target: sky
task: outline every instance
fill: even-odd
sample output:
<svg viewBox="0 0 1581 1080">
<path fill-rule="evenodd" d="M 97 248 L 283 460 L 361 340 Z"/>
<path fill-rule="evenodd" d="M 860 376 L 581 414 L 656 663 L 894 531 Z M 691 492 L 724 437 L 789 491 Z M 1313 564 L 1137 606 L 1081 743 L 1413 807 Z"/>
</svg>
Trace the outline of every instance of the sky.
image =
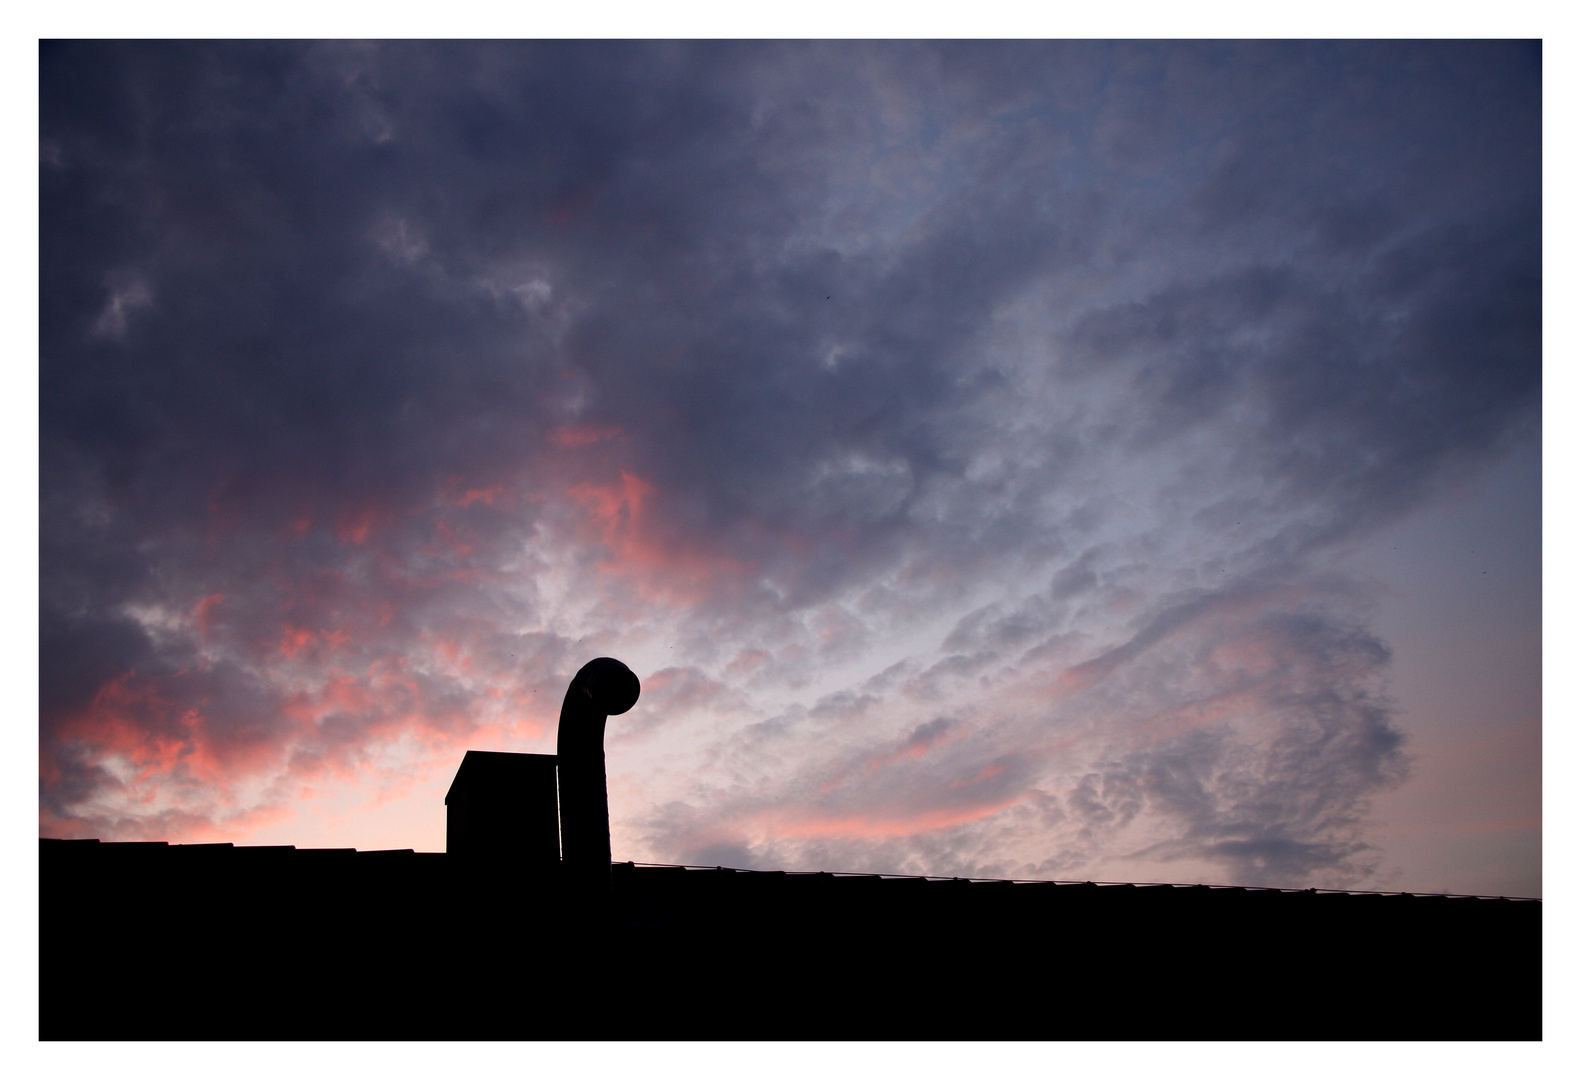
<svg viewBox="0 0 1581 1080">
<path fill-rule="evenodd" d="M 39 835 L 443 850 L 445 790 L 466 748 L 553 753 L 559 698 L 586 659 L 614 655 L 641 677 L 642 699 L 606 729 L 615 858 L 780 869 L 1542 895 L 1541 54 L 1531 42 L 1425 42 L 76 43 L 42 48 L 39 86 Z"/>
</svg>

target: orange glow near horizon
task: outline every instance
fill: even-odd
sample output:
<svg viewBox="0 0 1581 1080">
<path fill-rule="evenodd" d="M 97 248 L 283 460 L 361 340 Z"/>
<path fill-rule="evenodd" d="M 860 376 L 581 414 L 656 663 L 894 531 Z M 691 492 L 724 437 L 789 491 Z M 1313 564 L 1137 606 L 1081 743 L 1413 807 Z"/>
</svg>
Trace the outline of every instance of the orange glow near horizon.
<svg viewBox="0 0 1581 1080">
<path fill-rule="evenodd" d="M 1017 804 L 1021 799 L 1017 796 L 972 806 L 943 808 L 915 812 L 832 814 L 798 816 L 766 814 L 756 818 L 771 839 L 863 839 L 867 840 L 900 838 L 952 828 L 987 818 Z"/>
</svg>

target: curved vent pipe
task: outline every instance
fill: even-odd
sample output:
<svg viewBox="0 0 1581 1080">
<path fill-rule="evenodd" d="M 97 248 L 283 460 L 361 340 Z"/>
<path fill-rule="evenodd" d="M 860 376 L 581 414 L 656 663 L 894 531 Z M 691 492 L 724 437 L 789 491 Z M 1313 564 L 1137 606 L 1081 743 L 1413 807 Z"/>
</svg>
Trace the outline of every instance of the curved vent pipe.
<svg viewBox="0 0 1581 1080">
<path fill-rule="evenodd" d="M 606 717 L 631 710 L 640 695 L 640 681 L 626 665 L 612 658 L 600 657 L 585 664 L 572 680 L 562 705 L 557 737 L 561 860 L 567 874 L 592 886 L 608 887 L 611 857 L 607 787 L 603 739 Z"/>
</svg>

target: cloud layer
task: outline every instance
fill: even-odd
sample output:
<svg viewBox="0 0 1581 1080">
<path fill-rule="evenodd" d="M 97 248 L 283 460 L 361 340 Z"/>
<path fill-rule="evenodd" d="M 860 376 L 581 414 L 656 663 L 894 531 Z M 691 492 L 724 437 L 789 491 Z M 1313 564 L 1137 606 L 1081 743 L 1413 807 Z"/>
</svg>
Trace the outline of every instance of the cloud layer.
<svg viewBox="0 0 1581 1080">
<path fill-rule="evenodd" d="M 1179 866 L 1245 882 L 1361 882 L 1374 866 L 1367 801 L 1408 769 L 1366 594 L 1322 557 L 1437 499 L 1536 430 L 1540 385 L 1540 63 L 1532 44 L 550 43 L 178 43 L 47 43 L 41 55 L 41 831 L 108 838 L 239 835 L 327 788 L 399 784 L 451 768 L 465 746 L 547 751 L 563 685 L 586 658 L 613 653 L 644 677 L 643 702 L 609 731 L 616 851 L 623 857 L 813 868 L 1140 878 Z"/>
</svg>

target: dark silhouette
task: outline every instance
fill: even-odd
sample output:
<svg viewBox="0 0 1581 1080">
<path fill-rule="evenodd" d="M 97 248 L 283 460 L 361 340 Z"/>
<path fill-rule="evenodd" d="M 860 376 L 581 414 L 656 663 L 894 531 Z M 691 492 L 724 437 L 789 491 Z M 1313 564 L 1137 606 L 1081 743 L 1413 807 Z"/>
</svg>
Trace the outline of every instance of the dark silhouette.
<svg viewBox="0 0 1581 1080">
<path fill-rule="evenodd" d="M 550 872 L 560 860 L 560 847 L 555 756 L 467 750 L 446 797 L 447 817 L 446 850 L 449 854 L 475 859 L 494 859 L 519 863 L 523 868 Z"/>
<path fill-rule="evenodd" d="M 620 662 L 601 657 L 581 668 L 565 695 L 556 756 L 467 751 L 449 791 L 447 853 L 40 840 L 40 1038 L 51 1039 L 1469 1039 L 1541 1039 L 1541 902 L 1494 898 L 1331 893 L 1306 890 L 1067 884 L 610 864 L 602 737 L 606 718 L 632 708 L 641 688 Z"/>
<path fill-rule="evenodd" d="M 562 863 L 566 877 L 595 901 L 608 894 L 611 859 L 607 789 L 603 736 L 607 716 L 626 713 L 636 702 L 641 691 L 637 677 L 620 661 L 602 656 L 585 664 L 571 681 L 562 705 L 557 737 Z"/>
<path fill-rule="evenodd" d="M 510 867 L 513 872 L 543 873 L 560 867 L 567 882 L 576 882 L 591 902 L 608 896 L 611 856 L 603 734 L 607 717 L 629 711 L 640 696 L 640 682 L 619 660 L 601 656 L 584 665 L 570 682 L 560 711 L 556 756 L 468 750 L 447 794 L 447 853 L 471 859 L 484 858 Z"/>
</svg>

